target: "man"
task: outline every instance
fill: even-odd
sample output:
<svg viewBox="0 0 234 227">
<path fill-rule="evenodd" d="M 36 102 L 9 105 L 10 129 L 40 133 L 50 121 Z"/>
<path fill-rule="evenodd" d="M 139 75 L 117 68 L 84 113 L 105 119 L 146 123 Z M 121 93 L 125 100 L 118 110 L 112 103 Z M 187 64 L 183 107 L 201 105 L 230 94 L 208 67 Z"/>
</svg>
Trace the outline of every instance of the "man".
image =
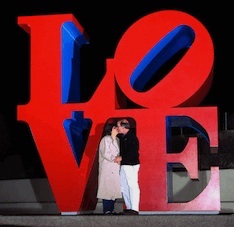
<svg viewBox="0 0 234 227">
<path fill-rule="evenodd" d="M 124 214 L 129 215 L 139 215 L 140 190 L 138 180 L 138 174 L 140 166 L 139 153 L 139 141 L 135 133 L 130 127 L 129 121 L 126 119 L 117 121 L 117 128 L 119 133 L 120 143 L 120 150 L 121 162 L 120 171 L 121 191 L 125 202 L 126 210 L 124 210 Z"/>
</svg>

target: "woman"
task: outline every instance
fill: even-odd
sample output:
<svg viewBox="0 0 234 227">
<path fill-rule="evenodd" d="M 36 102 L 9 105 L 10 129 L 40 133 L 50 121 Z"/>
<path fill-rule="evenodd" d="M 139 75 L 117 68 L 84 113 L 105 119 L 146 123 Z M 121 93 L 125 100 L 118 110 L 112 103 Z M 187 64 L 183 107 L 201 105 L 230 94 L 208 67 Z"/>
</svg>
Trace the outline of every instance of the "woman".
<svg viewBox="0 0 234 227">
<path fill-rule="evenodd" d="M 103 214 L 115 214 L 114 210 L 115 202 L 117 198 L 122 198 L 121 190 L 120 185 L 120 178 L 119 174 L 121 157 L 119 157 L 119 140 L 117 136 L 118 133 L 116 125 L 114 123 L 110 123 L 105 126 L 104 131 L 104 135 L 101 140 L 99 146 L 99 170 L 98 183 L 97 198 L 102 199 L 103 209 Z"/>
</svg>

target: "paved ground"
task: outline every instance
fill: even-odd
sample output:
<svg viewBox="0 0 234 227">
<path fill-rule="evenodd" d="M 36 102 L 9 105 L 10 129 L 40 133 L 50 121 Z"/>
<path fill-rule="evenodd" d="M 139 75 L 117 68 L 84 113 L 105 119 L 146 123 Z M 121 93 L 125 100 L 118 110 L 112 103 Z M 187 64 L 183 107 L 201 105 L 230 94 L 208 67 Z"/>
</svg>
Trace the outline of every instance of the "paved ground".
<svg viewBox="0 0 234 227">
<path fill-rule="evenodd" d="M 168 227 L 166 226 L 175 227 L 234 227 L 234 214 L 220 215 L 221 214 L 202 215 L 204 214 L 198 215 L 191 214 L 187 215 L 164 215 L 160 214 L 158 215 L 146 215 L 132 216 L 116 215 L 112 216 L 96 215 L 78 215 L 74 216 L 48 215 L 35 215 L 31 216 L 27 215 L 13 216 L 0 216 L 0 226 L 28 226 L 35 227 L 39 226 L 48 227 L 54 227 L 58 226 L 65 227 L 76 227 L 80 226 L 85 227 L 94 227 L 98 226 L 109 227 L 116 227 L 114 226 L 123 227 L 148 227 L 146 226 L 153 227 L 155 226 L 160 227 Z"/>
</svg>

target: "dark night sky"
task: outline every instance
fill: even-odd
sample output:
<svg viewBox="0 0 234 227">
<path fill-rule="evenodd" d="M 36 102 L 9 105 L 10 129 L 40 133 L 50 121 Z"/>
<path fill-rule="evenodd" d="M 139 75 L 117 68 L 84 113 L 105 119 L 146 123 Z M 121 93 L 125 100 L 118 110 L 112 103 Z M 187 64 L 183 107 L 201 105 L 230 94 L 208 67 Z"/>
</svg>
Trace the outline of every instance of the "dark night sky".
<svg viewBox="0 0 234 227">
<path fill-rule="evenodd" d="M 219 107 L 220 115 L 220 119 L 225 111 L 230 112 L 234 112 L 234 105 L 232 101 L 234 87 L 232 81 L 232 58 L 233 45 L 231 41 L 232 15 L 233 15 L 232 8 L 229 1 L 210 1 L 186 0 L 173 0 L 115 1 L 86 1 L 50 0 L 42 1 L 35 0 L 31 1 L 22 0 L 18 1 L 8 1 L 2 9 L 1 23 L 2 29 L 1 37 L 2 43 L 2 71 L 0 85 L 0 108 L 1 120 L 5 126 L 15 150 L 19 150 L 21 145 L 18 144 L 20 139 L 16 135 L 19 131 L 16 120 L 16 105 L 27 102 L 29 98 L 29 70 L 30 66 L 29 57 L 29 48 L 30 40 L 28 35 L 17 24 L 17 16 L 72 13 L 81 24 L 90 38 L 90 49 L 87 58 L 92 65 L 92 69 L 85 68 L 87 75 L 92 75 L 93 87 L 90 87 L 89 95 L 93 92 L 104 75 L 105 63 L 106 58 L 113 58 L 116 47 L 121 37 L 124 33 L 134 22 L 150 13 L 165 10 L 173 9 L 185 12 L 195 17 L 206 27 L 212 38 L 214 43 L 215 56 L 214 79 L 213 84 L 210 91 L 202 104 L 207 106 L 214 105 Z M 0 141 L 4 143 L 3 138 Z"/>
</svg>

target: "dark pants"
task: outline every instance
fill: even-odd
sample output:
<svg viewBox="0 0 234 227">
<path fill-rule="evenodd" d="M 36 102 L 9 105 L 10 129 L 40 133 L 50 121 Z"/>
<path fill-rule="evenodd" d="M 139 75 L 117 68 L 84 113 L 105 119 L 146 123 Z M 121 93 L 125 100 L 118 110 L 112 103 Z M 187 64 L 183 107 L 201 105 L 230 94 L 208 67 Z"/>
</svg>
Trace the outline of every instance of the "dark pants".
<svg viewBox="0 0 234 227">
<path fill-rule="evenodd" d="M 114 210 L 114 208 L 115 200 L 108 200 L 104 199 L 102 200 L 103 206 L 103 211 L 104 215 L 107 211 L 113 212 Z"/>
</svg>

